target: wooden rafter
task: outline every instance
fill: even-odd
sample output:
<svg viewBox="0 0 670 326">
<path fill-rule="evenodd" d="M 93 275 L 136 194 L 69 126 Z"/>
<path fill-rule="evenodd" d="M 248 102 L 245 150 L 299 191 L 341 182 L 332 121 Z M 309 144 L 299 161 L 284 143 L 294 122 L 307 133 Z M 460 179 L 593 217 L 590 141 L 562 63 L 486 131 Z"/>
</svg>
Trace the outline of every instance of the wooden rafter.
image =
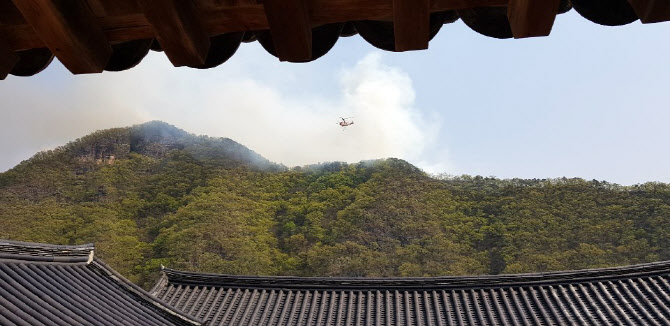
<svg viewBox="0 0 670 326">
<path fill-rule="evenodd" d="M 508 18 L 511 30 L 515 38 L 520 38 L 542 36 L 546 36 L 550 33 L 559 8 L 560 0 L 510 0 L 508 8 Z"/>
<path fill-rule="evenodd" d="M 14 3 L 35 32 L 43 42 L 56 56 L 62 64 L 74 74 L 102 72 L 111 54 L 112 50 L 101 28 L 84 0 L 14 0 Z"/>
<path fill-rule="evenodd" d="M 167 56 L 174 66 L 196 66 L 204 64 L 209 50 L 210 44 L 209 36 L 200 18 L 199 13 L 192 0 L 137 0 L 147 20 L 152 26 L 158 40 Z"/>
<path fill-rule="evenodd" d="M 309 61 L 312 56 L 312 33 L 308 5 L 307 0 L 264 0 L 263 4 L 268 23 L 277 55 L 281 61 Z"/>
<path fill-rule="evenodd" d="M 640 19 L 642 23 L 654 23 L 666 21 L 670 21 L 670 0 L 629 0 L 631 5 Z"/>
<path fill-rule="evenodd" d="M 14 52 L 10 50 L 9 46 L 0 38 L 0 80 L 4 80 L 19 60 L 19 58 Z"/>
<path fill-rule="evenodd" d="M 393 21 L 394 25 L 395 51 L 421 50 L 428 48 L 430 37 L 430 0 L 393 0 Z"/>
</svg>

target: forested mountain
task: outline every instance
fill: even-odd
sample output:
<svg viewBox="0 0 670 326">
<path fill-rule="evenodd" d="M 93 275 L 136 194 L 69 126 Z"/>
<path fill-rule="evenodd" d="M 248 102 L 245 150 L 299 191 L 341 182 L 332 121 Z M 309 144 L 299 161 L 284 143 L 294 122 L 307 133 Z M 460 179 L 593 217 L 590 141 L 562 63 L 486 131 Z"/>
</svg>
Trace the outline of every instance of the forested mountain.
<svg viewBox="0 0 670 326">
<path fill-rule="evenodd" d="M 195 136 L 159 121 L 141 125 L 100 131 L 54 150 L 39 154 L 0 175 L 0 238 L 64 244 L 96 243 L 99 257 L 133 281 L 147 287 L 154 279 L 160 265 L 195 271 L 240 274 L 319 276 L 424 276 L 534 272 L 611 266 L 670 259 L 670 185 L 654 183 L 625 187 L 604 182 L 569 179 L 535 180 L 430 176 L 403 160 L 387 159 L 350 164 L 330 163 L 291 169 L 272 163 L 233 140 Z"/>
</svg>

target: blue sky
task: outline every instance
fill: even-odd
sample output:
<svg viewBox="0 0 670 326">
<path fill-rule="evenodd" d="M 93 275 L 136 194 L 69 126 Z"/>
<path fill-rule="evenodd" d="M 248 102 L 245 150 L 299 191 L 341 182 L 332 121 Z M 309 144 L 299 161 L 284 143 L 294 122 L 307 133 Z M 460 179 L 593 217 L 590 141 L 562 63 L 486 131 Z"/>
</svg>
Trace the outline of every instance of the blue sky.
<svg viewBox="0 0 670 326">
<path fill-rule="evenodd" d="M 324 57 L 309 64 L 280 63 L 255 43 L 243 45 L 234 57 L 219 67 L 205 71 L 172 67 L 163 54 L 151 53 L 139 66 L 126 72 L 73 76 L 57 62 L 37 76 L 26 78 L 11 77 L 0 83 L 4 117 L 0 122 L 0 170 L 6 170 L 40 150 L 56 147 L 98 129 L 129 125 L 155 119 L 166 121 L 193 133 L 233 138 L 270 159 L 290 166 L 336 160 L 353 162 L 382 157 L 401 157 L 432 173 L 467 174 L 512 178 L 579 177 L 629 184 L 651 181 L 670 182 L 670 109 L 670 41 L 670 23 L 643 25 L 638 22 L 617 28 L 594 25 L 573 11 L 558 17 L 550 37 L 518 40 L 499 40 L 480 36 L 460 22 L 444 26 L 425 52 L 390 53 L 377 50 L 357 36 L 340 40 L 333 50 Z M 343 132 L 336 123 L 339 116 L 354 116 L 356 124 Z"/>
</svg>

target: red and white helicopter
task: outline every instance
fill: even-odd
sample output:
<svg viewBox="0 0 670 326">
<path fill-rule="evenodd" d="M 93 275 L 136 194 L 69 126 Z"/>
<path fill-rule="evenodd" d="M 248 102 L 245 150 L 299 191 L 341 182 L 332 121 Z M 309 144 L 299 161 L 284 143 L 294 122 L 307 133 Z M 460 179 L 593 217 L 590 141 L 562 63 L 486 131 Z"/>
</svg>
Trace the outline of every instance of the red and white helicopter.
<svg viewBox="0 0 670 326">
<path fill-rule="evenodd" d="M 354 124 L 353 117 L 349 117 L 345 118 L 340 117 L 341 120 L 343 120 L 337 123 L 344 129 L 346 127 L 350 126 Z"/>
</svg>

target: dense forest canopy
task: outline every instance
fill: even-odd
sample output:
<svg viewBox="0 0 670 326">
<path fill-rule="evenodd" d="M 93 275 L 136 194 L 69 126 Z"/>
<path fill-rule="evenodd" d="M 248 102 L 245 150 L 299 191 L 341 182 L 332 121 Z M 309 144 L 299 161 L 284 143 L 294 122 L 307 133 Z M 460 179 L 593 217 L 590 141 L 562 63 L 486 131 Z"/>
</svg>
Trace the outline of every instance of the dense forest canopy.
<svg viewBox="0 0 670 326">
<path fill-rule="evenodd" d="M 160 265 L 186 270 L 236 274 L 318 276 L 423 276 L 513 273 L 592 268 L 670 259 L 670 184 L 650 183 L 626 187 L 604 182 L 575 179 L 501 179 L 465 176 L 430 176 L 403 160 L 387 159 L 350 164 L 328 163 L 290 169 L 273 163 L 230 139 L 195 136 L 164 123 L 153 122 L 131 127 L 99 131 L 51 151 L 43 152 L 0 175 L 0 238 L 63 244 L 97 243 L 97 255 L 133 281 L 147 287 L 155 278 Z"/>
</svg>

